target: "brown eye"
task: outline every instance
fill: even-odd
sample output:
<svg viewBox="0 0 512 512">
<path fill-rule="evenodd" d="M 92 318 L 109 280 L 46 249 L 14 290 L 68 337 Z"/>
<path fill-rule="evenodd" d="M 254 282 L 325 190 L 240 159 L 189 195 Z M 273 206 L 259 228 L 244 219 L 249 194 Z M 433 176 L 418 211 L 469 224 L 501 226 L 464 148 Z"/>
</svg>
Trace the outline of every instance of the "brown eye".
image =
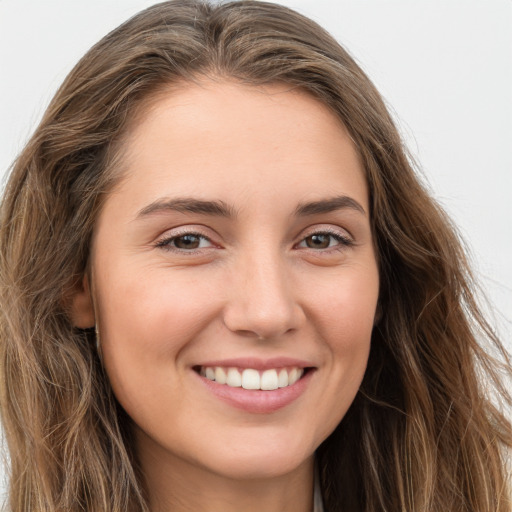
<svg viewBox="0 0 512 512">
<path fill-rule="evenodd" d="M 315 234 L 309 236 L 305 238 L 306 246 L 310 248 L 317 249 L 324 249 L 329 247 L 331 242 L 332 235 L 324 234 Z"/>
<path fill-rule="evenodd" d="M 188 234 L 174 238 L 173 243 L 174 246 L 179 249 L 196 249 L 200 247 L 201 237 L 192 234 Z"/>
<path fill-rule="evenodd" d="M 211 241 L 206 237 L 202 235 L 194 233 L 184 233 L 186 234 L 171 237 L 164 239 L 157 243 L 157 247 L 163 248 L 163 249 L 187 252 L 191 252 L 197 249 L 202 249 L 211 247 L 212 245 Z"/>
<path fill-rule="evenodd" d="M 323 250 L 326 249 L 342 249 L 353 245 L 353 241 L 347 237 L 337 233 L 321 232 L 317 232 L 306 237 L 300 242 L 299 247 L 311 249 Z"/>
</svg>

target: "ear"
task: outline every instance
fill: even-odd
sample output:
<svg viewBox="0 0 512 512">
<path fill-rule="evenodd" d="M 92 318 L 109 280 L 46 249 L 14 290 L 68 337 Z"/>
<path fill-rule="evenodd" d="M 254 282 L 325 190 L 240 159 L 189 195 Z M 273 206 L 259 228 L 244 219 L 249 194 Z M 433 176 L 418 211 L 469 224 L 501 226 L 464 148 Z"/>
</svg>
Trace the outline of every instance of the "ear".
<svg viewBox="0 0 512 512">
<path fill-rule="evenodd" d="M 71 308 L 70 307 L 71 319 L 74 327 L 85 329 L 94 327 L 95 323 L 95 316 L 93 302 L 90 290 L 89 279 L 87 275 L 85 275 L 82 280 L 78 282 L 70 298 Z"/>
</svg>

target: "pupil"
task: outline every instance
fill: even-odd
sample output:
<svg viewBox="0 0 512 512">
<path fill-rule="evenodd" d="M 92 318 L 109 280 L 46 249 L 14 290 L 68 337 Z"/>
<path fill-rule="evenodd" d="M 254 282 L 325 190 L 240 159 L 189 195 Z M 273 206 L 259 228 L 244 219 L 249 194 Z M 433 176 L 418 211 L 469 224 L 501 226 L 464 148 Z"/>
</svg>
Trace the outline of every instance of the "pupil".
<svg viewBox="0 0 512 512">
<path fill-rule="evenodd" d="M 198 247 L 199 245 L 199 237 L 198 237 L 194 235 L 186 235 L 176 238 L 175 242 L 175 246 L 178 248 L 183 249 L 194 249 Z"/>
<path fill-rule="evenodd" d="M 308 239 L 308 245 L 309 247 L 318 248 L 325 248 L 329 247 L 329 240 L 330 236 L 328 235 L 324 235 L 319 234 L 315 235 L 311 235 Z"/>
</svg>

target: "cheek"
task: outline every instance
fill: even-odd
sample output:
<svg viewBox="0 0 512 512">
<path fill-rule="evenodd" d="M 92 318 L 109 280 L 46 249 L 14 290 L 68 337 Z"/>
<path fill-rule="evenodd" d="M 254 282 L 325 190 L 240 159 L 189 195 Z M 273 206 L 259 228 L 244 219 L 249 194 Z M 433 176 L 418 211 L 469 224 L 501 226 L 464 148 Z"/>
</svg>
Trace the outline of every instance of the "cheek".
<svg viewBox="0 0 512 512">
<path fill-rule="evenodd" d="M 215 296 L 212 292 L 215 287 L 211 281 L 192 278 L 189 272 L 142 271 L 140 279 L 111 275 L 108 281 L 111 285 L 108 289 L 99 292 L 102 330 L 109 343 L 117 343 L 139 345 L 141 349 L 150 347 L 154 351 L 176 351 L 180 345 L 196 335 L 202 328 L 216 313 L 216 305 Z"/>
<path fill-rule="evenodd" d="M 308 296 L 308 302 L 311 312 L 311 316 L 315 318 L 317 326 L 323 337 L 334 351 L 357 351 L 363 344 L 368 346 L 373 328 L 379 292 L 379 282 L 378 271 L 375 263 L 371 260 L 369 264 L 347 267 L 332 275 L 316 281 L 316 286 L 310 289 Z"/>
<path fill-rule="evenodd" d="M 366 266 L 346 268 L 336 276 L 319 286 L 311 301 L 317 328 L 326 356 L 328 375 L 324 390 L 324 396 L 330 398 L 330 403 L 326 405 L 326 415 L 328 419 L 322 427 L 321 435 L 328 435 L 342 419 L 355 398 L 365 373 L 369 354 L 379 288 L 378 271 L 374 264 Z"/>
<path fill-rule="evenodd" d="M 195 342 L 217 314 L 217 304 L 211 293 L 211 283 L 193 281 L 184 273 L 173 273 L 172 281 L 165 271 L 143 272 L 144 278 L 127 277 L 131 273 L 112 270 L 108 278 L 98 282 L 108 282 L 109 286 L 98 290 L 98 308 L 101 313 L 99 320 L 103 358 L 106 370 L 114 392 L 126 410 L 130 411 L 151 400 L 155 389 L 165 389 L 171 381 L 176 383 L 181 377 L 178 366 L 180 352 Z"/>
</svg>

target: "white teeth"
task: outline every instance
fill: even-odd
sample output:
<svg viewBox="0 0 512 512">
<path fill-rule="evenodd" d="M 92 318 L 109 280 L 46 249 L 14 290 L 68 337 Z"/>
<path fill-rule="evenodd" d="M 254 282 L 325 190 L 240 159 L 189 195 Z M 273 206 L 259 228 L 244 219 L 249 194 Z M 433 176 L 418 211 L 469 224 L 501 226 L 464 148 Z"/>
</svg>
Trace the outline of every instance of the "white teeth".
<svg viewBox="0 0 512 512">
<path fill-rule="evenodd" d="M 260 388 L 263 390 L 273 390 L 278 388 L 278 380 L 277 371 L 273 369 L 267 370 L 262 373 L 261 378 Z"/>
<path fill-rule="evenodd" d="M 287 387 L 289 385 L 288 376 L 288 371 L 287 373 L 286 369 L 281 369 L 279 373 L 278 380 L 278 385 L 280 388 L 285 387 Z"/>
<path fill-rule="evenodd" d="M 216 367 L 215 370 L 215 381 L 219 383 L 220 384 L 226 384 L 227 378 L 227 377 L 226 373 L 222 367 Z"/>
<path fill-rule="evenodd" d="M 202 367 L 198 370 L 200 375 L 210 380 L 233 387 L 240 387 L 250 390 L 273 390 L 293 385 L 301 378 L 304 373 L 304 369 L 295 367 L 290 368 L 270 369 L 264 371 L 260 373 L 258 370 L 249 368 L 245 369 L 241 372 L 238 368 L 210 367 Z"/>
<path fill-rule="evenodd" d="M 244 389 L 255 390 L 260 389 L 260 376 L 258 371 L 253 369 L 244 369 L 242 375 L 242 386 Z"/>
<path fill-rule="evenodd" d="M 289 385 L 292 385 L 299 380 L 302 376 L 304 372 L 304 369 L 294 368 L 293 368 L 289 375 Z"/>
<path fill-rule="evenodd" d="M 241 387 L 242 385 L 242 377 L 239 371 L 235 368 L 229 368 L 227 373 L 227 377 L 226 384 L 231 387 Z"/>
<path fill-rule="evenodd" d="M 289 382 L 289 385 L 293 385 L 300 377 L 300 375 L 298 369 L 294 368 L 290 371 L 288 378 Z"/>
</svg>

